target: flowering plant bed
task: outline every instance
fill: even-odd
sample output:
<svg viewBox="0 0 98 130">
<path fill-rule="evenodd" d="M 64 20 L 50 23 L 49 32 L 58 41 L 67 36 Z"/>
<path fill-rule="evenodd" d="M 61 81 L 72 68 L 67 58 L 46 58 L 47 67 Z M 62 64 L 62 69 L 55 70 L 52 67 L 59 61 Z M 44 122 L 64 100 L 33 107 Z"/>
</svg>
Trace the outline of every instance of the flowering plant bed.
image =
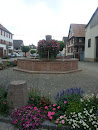
<svg viewBox="0 0 98 130">
<path fill-rule="evenodd" d="M 3 70 L 5 67 L 6 66 L 2 63 L 0 63 L 0 70 Z"/>
<path fill-rule="evenodd" d="M 98 117 L 98 93 L 90 95 L 84 94 L 82 89 L 80 88 L 73 88 L 65 90 L 63 90 L 57 93 L 58 94 L 54 97 L 55 99 L 55 103 L 53 104 L 51 103 L 50 98 L 42 94 L 41 90 L 37 89 L 32 89 L 31 87 L 29 94 L 29 98 L 28 105 L 20 109 L 15 109 L 15 110 L 11 115 L 12 119 L 12 123 L 17 127 L 21 129 L 33 129 L 38 128 L 42 121 L 49 120 L 54 123 L 59 127 L 64 127 L 69 126 L 70 129 L 76 129 L 96 130 L 98 125 L 98 121 L 97 123 Z M 3 105 L 6 105 L 7 103 L 5 100 L 2 102 L 0 99 L 0 103 L 3 103 Z M 3 94 L 4 96 L 4 93 Z M 5 98 L 6 100 L 6 97 Z"/>
<path fill-rule="evenodd" d="M 0 63 L 0 68 L 3 69 L 8 67 L 12 67 L 17 66 L 17 60 L 10 61 L 6 60 L 8 61 L 1 61 L 4 63 Z"/>
<path fill-rule="evenodd" d="M 0 84 L 0 115 L 8 115 L 8 108 L 9 110 L 7 103 L 7 97 L 8 87 L 10 86 L 5 86 L 5 84 Z"/>
<path fill-rule="evenodd" d="M 31 128 L 31 126 L 35 126 L 33 128 L 40 124 L 43 120 L 47 119 L 51 121 L 56 124 L 57 124 L 58 127 L 69 126 L 71 130 L 72 129 L 78 128 L 79 129 L 87 129 L 96 130 L 98 124 L 97 119 L 98 121 L 98 100 L 96 97 L 96 101 L 94 95 L 90 96 L 91 97 L 83 95 L 83 91 L 79 88 L 70 88 L 72 89 L 67 89 L 65 92 L 64 90 L 59 93 L 57 93 L 56 97 L 55 95 L 56 103 L 52 104 L 48 98 L 41 96 L 41 92 L 38 90 L 32 90 L 29 97 L 29 104 L 27 107 L 23 107 L 23 108 L 19 110 L 15 110 L 15 111 L 16 112 L 12 113 L 13 123 L 21 128 Z M 38 115 L 38 119 L 35 121 L 37 124 L 37 125 L 33 122 L 36 118 L 36 114 Z M 39 115 L 40 113 L 42 114 L 39 120 Z M 44 101 L 43 99 L 44 97 Z M 24 126 L 23 124 L 24 122 Z M 42 119 L 41 117 L 42 116 Z"/>
</svg>

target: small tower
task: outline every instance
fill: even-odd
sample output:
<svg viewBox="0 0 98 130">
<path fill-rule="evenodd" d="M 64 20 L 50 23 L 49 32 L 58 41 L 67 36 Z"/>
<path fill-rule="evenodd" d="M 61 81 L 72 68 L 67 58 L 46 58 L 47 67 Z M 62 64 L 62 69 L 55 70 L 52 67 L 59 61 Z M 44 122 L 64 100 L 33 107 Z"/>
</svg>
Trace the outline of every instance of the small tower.
<svg viewBox="0 0 98 130">
<path fill-rule="evenodd" d="M 50 35 L 46 35 L 46 41 L 49 42 L 52 38 L 52 36 Z"/>
</svg>

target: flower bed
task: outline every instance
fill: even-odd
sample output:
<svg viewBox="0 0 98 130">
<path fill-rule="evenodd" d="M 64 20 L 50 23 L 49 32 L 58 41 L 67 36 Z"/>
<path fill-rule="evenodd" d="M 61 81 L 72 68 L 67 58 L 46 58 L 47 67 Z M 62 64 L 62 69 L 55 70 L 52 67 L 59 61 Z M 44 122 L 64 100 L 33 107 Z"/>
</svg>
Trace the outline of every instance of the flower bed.
<svg viewBox="0 0 98 130">
<path fill-rule="evenodd" d="M 0 63 L 0 70 L 2 70 L 8 67 L 18 66 L 17 65 L 17 60 L 10 61 L 6 60 L 8 61 L 1 61 L 4 63 Z"/>
<path fill-rule="evenodd" d="M 0 70 L 3 70 L 5 67 L 6 66 L 2 63 L 0 63 Z"/>
<path fill-rule="evenodd" d="M 52 104 L 49 97 L 45 97 L 42 93 L 41 90 L 31 88 L 29 94 L 29 98 L 28 105 L 20 109 L 15 109 L 11 116 L 12 118 L 12 123 L 17 127 L 21 129 L 34 129 L 39 127 L 40 123 L 47 119 L 54 123 L 59 127 L 68 126 L 71 128 L 69 129 L 74 129 L 79 128 L 77 129 L 96 130 L 98 125 L 97 119 L 98 121 L 98 93 L 96 93 L 96 95 L 93 94 L 90 96 L 83 93 L 83 89 L 82 91 L 81 88 L 73 88 L 65 90 L 63 90 L 57 93 L 57 95 L 53 98 L 55 98 L 55 102 L 56 103 Z M 5 101 L 3 101 L 3 105 L 5 105 L 8 103 Z M 2 102 L 2 98 L 1 97 L 0 102 Z M 6 97 L 5 98 L 6 100 Z"/>
</svg>

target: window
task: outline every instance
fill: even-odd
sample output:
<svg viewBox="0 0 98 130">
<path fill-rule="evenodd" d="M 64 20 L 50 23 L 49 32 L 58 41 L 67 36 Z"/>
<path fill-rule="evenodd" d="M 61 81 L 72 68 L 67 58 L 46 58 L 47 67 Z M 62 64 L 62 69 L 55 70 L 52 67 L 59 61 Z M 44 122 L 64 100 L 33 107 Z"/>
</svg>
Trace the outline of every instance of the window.
<svg viewBox="0 0 98 130">
<path fill-rule="evenodd" d="M 13 43 L 9 42 L 9 46 L 12 46 L 12 44 Z"/>
<path fill-rule="evenodd" d="M 8 33 L 6 33 L 6 37 L 8 37 Z"/>
<path fill-rule="evenodd" d="M 4 31 L 4 35 L 5 37 L 5 33 Z"/>
<path fill-rule="evenodd" d="M 88 48 L 91 47 L 91 39 L 88 39 Z"/>
<path fill-rule="evenodd" d="M 79 39 L 79 43 L 82 43 L 82 39 L 80 37 Z"/>
<path fill-rule="evenodd" d="M 9 33 L 9 37 L 10 39 L 10 35 Z"/>
<path fill-rule="evenodd" d="M 1 36 L 2 34 L 2 29 L 1 31 Z"/>
</svg>

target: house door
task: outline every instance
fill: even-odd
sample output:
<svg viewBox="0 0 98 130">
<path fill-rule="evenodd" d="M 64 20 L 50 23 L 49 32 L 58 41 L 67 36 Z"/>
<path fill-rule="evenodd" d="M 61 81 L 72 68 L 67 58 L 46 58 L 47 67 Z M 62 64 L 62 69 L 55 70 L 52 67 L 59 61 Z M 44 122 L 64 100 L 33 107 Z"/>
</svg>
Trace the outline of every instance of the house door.
<svg viewBox="0 0 98 130">
<path fill-rule="evenodd" d="M 96 60 L 98 63 L 98 37 L 96 37 Z"/>
<path fill-rule="evenodd" d="M 3 57 L 3 48 L 0 47 L 0 57 Z"/>
</svg>

